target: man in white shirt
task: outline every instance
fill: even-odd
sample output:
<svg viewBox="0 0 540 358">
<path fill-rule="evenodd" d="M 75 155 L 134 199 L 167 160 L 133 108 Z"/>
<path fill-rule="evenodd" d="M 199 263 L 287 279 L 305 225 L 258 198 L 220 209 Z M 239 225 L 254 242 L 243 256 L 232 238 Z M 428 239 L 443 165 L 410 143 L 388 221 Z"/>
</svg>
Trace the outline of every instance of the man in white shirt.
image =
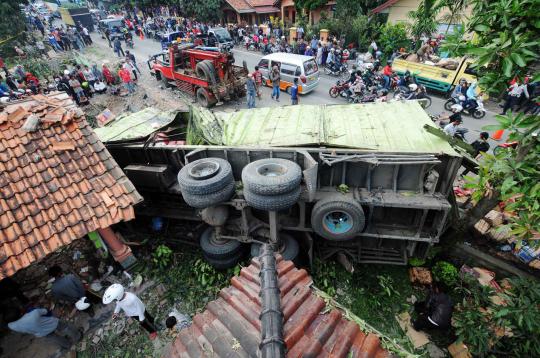
<svg viewBox="0 0 540 358">
<path fill-rule="evenodd" d="M 132 318 L 137 318 L 142 328 L 149 332 L 151 341 L 157 337 L 157 330 L 154 324 L 154 318 L 146 311 L 144 303 L 134 294 L 129 292 L 125 292 L 123 286 L 119 284 L 113 284 L 107 288 L 103 296 L 103 303 L 108 304 L 115 300 L 116 300 L 116 306 L 112 318 L 115 319 L 120 311 L 120 310 L 124 311 L 125 315 Z"/>
<path fill-rule="evenodd" d="M 458 126 L 462 123 L 462 120 L 460 119 L 455 119 L 455 120 L 451 122 L 444 127 L 444 132 L 448 135 L 452 137 L 454 137 L 458 130 Z"/>
<path fill-rule="evenodd" d="M 529 94 L 527 88 L 527 84 L 525 83 L 521 84 L 518 80 L 508 88 L 508 92 L 505 104 L 504 105 L 502 115 L 505 115 L 508 110 L 514 108 L 519 102 L 522 95 L 524 95 L 528 100 Z"/>
</svg>

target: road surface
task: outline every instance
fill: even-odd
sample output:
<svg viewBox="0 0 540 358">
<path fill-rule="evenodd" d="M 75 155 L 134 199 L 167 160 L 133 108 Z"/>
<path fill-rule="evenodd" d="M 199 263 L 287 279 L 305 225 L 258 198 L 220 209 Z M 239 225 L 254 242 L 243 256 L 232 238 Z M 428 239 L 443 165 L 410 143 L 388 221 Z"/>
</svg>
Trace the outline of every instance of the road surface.
<svg viewBox="0 0 540 358">
<path fill-rule="evenodd" d="M 332 99 L 328 94 L 328 90 L 338 79 L 321 72 L 319 86 L 313 91 L 308 94 L 300 96 L 299 102 L 303 104 L 346 104 L 345 99 L 341 98 Z M 148 71 L 146 61 L 150 56 L 161 52 L 161 46 L 159 42 L 149 39 L 142 40 L 138 37 L 134 37 L 134 49 L 129 49 L 135 56 L 142 71 Z M 495 113 L 488 111 L 485 117 L 480 120 L 475 119 L 469 116 L 463 116 L 464 120 L 462 126 L 469 129 L 469 133 L 466 139 L 470 142 L 477 139 L 482 127 L 491 124 L 496 124 Z M 237 48 L 233 50 L 237 65 L 245 61 L 250 71 L 254 70 L 254 66 L 257 65 L 262 56 L 260 52 L 247 51 L 241 48 Z M 263 88 L 261 100 L 256 100 L 256 107 L 268 107 L 286 105 L 290 104 L 290 97 L 286 92 L 281 92 L 280 99 L 280 103 L 270 98 L 271 92 L 271 88 Z M 432 103 L 431 107 L 427 109 L 428 113 L 436 115 L 440 114 L 445 111 L 443 106 L 446 98 L 440 94 L 430 93 L 432 99 Z M 248 108 L 245 97 L 241 103 L 231 103 L 216 107 L 216 111 L 222 110 L 227 111 L 234 110 L 238 108 Z M 108 48 L 107 42 L 94 32 L 92 36 L 97 46 Z M 492 149 L 498 143 L 490 140 Z M 115 56 L 111 49 L 111 56 Z"/>
</svg>

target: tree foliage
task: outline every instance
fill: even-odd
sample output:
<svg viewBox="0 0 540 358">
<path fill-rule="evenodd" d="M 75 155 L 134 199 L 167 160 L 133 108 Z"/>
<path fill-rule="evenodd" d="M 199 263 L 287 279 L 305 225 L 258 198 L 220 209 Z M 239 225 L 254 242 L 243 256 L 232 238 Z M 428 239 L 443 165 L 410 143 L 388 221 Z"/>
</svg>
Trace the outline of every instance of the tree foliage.
<svg viewBox="0 0 540 358">
<path fill-rule="evenodd" d="M 540 122 L 536 116 L 520 114 L 516 115 L 511 114 L 504 116 L 500 115 L 496 117 L 499 124 L 482 128 L 488 130 L 504 129 L 510 131 L 509 140 L 514 140 L 519 142 L 517 149 L 510 149 L 499 151 L 496 155 L 486 154 L 480 165 L 478 177 L 467 177 L 467 187 L 475 189 L 472 199 L 479 203 L 486 200 L 506 202 L 505 210 L 512 215 L 507 226 L 511 229 L 510 233 L 520 240 L 529 240 L 529 245 L 540 248 L 540 166 L 540 142 L 537 135 L 540 130 Z"/>
<path fill-rule="evenodd" d="M 447 34 L 451 25 L 459 24 L 463 22 L 465 8 L 469 5 L 470 1 L 468 0 L 439 0 L 438 5 L 441 9 L 444 8 L 448 9 L 448 14 L 442 17 L 443 21 L 448 24 L 445 33 Z"/>
<path fill-rule="evenodd" d="M 494 1 L 472 0 L 474 7 L 473 15 L 469 24 L 469 31 L 475 31 L 477 35 L 476 41 L 469 44 L 468 53 L 477 57 L 477 65 L 480 76 L 480 84 L 491 92 L 496 94 L 500 93 L 506 88 L 508 81 L 516 76 L 520 77 L 524 75 L 534 63 L 538 64 L 538 54 L 540 50 L 540 0 L 498 0 Z"/>
<path fill-rule="evenodd" d="M 387 24 L 380 26 L 378 42 L 379 47 L 385 56 L 389 56 L 394 51 L 402 47 L 406 48 L 410 46 L 410 41 L 408 35 L 406 25 L 401 23 L 395 24 L 391 24 L 387 23 Z"/>
<path fill-rule="evenodd" d="M 420 40 L 423 36 L 429 37 L 437 30 L 437 24 L 436 17 L 441 9 L 441 4 L 435 0 L 423 0 L 415 11 L 410 11 L 408 15 L 413 22 L 410 28 L 411 33 L 417 43 L 418 47 Z"/>
<path fill-rule="evenodd" d="M 4 56 L 13 54 L 13 46 L 15 42 L 23 40 L 22 36 L 24 36 L 26 27 L 25 24 L 25 17 L 19 6 L 20 4 L 27 5 L 27 0 L 0 0 L 0 17 L 4 19 L 4 21 L 0 22 L 0 51 Z"/>
</svg>

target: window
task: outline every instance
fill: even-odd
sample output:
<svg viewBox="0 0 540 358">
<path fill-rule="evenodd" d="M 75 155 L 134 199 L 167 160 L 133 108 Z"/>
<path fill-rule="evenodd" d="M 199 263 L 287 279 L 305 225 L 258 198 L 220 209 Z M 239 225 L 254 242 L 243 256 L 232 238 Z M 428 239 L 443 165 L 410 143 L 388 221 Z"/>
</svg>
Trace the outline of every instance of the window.
<svg viewBox="0 0 540 358">
<path fill-rule="evenodd" d="M 259 63 L 258 65 L 259 69 L 268 69 L 269 63 L 270 62 L 266 59 L 262 59 Z"/>
<path fill-rule="evenodd" d="M 289 64 L 283 63 L 281 67 L 281 73 L 286 75 L 295 76 L 296 70 L 297 70 L 297 66 Z"/>
<path fill-rule="evenodd" d="M 303 63 L 304 67 L 305 75 L 308 76 L 317 72 L 318 71 L 318 67 L 317 64 L 314 59 L 311 59 Z"/>
</svg>

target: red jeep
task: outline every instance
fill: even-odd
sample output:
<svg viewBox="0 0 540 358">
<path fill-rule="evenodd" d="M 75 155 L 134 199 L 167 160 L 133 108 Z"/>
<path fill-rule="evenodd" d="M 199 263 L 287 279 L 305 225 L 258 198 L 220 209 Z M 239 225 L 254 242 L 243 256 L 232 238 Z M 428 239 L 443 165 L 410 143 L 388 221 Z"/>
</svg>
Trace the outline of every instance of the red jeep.
<svg viewBox="0 0 540 358">
<path fill-rule="evenodd" d="M 148 64 L 152 74 L 156 76 L 156 79 L 162 81 L 166 87 L 175 86 L 180 90 L 196 96 L 198 103 L 204 107 L 210 107 L 219 102 L 233 100 L 243 97 L 246 93 L 245 86 L 248 71 L 245 62 L 243 67 L 233 65 L 234 59 L 233 54 L 198 49 L 192 44 L 172 44 L 167 51 L 153 56 L 149 59 Z"/>
</svg>

